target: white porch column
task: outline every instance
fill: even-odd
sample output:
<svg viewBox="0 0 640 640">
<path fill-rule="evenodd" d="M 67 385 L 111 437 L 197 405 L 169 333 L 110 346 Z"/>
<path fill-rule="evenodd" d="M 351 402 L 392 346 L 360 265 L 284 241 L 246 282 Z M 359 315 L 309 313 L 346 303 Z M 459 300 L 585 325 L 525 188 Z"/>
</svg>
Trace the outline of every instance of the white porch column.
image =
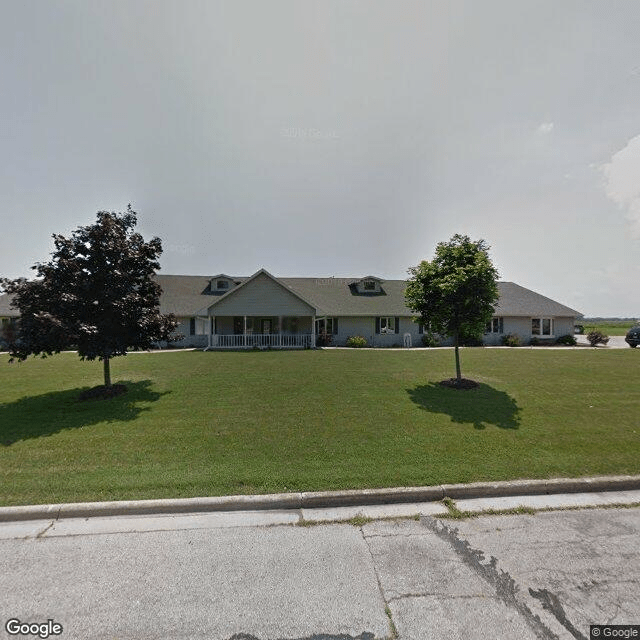
<svg viewBox="0 0 640 640">
<path fill-rule="evenodd" d="M 216 315 L 212 316 L 211 315 L 210 326 L 210 330 L 212 338 L 211 343 L 212 341 L 212 346 L 216 345 L 217 343 L 217 336 L 215 332 Z"/>
<path fill-rule="evenodd" d="M 316 344 L 315 328 L 315 324 L 316 318 L 314 314 L 312 317 L 312 323 L 311 344 L 311 348 L 315 348 Z"/>
<path fill-rule="evenodd" d="M 279 346 L 282 347 L 282 320 L 283 316 L 279 315 L 281 316 L 278 316 L 278 324 L 279 342 Z"/>
<path fill-rule="evenodd" d="M 246 315 L 244 316 L 243 317 L 244 324 L 243 333 L 244 337 L 243 339 L 244 345 L 246 348 L 247 342 L 247 319 Z"/>
</svg>

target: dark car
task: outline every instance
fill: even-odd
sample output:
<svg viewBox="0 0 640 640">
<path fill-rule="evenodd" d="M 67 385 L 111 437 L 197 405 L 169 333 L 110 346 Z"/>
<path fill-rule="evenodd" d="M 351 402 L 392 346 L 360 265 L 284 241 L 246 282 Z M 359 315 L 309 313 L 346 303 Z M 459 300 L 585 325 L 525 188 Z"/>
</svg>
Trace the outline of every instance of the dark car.
<svg viewBox="0 0 640 640">
<path fill-rule="evenodd" d="M 640 343 L 640 325 L 638 325 L 633 327 L 628 331 L 626 335 L 625 340 L 629 345 L 629 346 L 633 348 L 637 347 Z"/>
</svg>

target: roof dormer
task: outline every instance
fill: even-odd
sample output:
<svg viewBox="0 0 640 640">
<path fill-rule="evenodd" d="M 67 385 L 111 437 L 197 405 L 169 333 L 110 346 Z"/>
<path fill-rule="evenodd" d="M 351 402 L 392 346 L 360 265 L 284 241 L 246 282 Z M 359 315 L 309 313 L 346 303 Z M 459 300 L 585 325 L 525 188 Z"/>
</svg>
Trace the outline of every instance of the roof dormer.
<svg viewBox="0 0 640 640">
<path fill-rule="evenodd" d="M 380 278 L 373 276 L 365 276 L 365 277 L 353 283 L 355 287 L 357 292 L 363 294 L 377 294 L 381 293 L 381 283 L 383 282 Z"/>
<path fill-rule="evenodd" d="M 238 283 L 235 279 L 225 274 L 219 274 L 212 277 L 210 281 L 210 289 L 211 293 L 221 295 L 225 293 L 236 286 Z"/>
</svg>

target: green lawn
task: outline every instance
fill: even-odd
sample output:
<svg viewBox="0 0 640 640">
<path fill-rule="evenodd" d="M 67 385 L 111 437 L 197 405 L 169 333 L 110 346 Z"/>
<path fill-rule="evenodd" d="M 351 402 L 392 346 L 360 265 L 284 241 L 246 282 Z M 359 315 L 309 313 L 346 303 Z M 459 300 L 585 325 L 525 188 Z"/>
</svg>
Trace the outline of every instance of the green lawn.
<svg viewBox="0 0 640 640">
<path fill-rule="evenodd" d="M 592 331 L 597 330 L 609 336 L 625 336 L 629 329 L 637 324 L 637 322 L 624 320 L 617 321 L 611 320 L 595 321 L 586 321 L 583 323 L 585 335 Z"/>
<path fill-rule="evenodd" d="M 101 383 L 101 363 L 81 362 L 74 353 L 10 364 L 0 355 L 0 505 L 73 501 L 174 497 L 428 484 L 535 477 L 573 476 L 640 472 L 640 353 L 636 350 L 462 349 L 463 375 L 481 382 L 480 389 L 454 392 L 435 383 L 454 374 L 452 350 L 311 351 L 224 353 L 185 352 L 134 354 L 112 361 L 113 380 L 131 386 L 128 395 L 106 401 L 77 402 L 81 390 Z"/>
</svg>

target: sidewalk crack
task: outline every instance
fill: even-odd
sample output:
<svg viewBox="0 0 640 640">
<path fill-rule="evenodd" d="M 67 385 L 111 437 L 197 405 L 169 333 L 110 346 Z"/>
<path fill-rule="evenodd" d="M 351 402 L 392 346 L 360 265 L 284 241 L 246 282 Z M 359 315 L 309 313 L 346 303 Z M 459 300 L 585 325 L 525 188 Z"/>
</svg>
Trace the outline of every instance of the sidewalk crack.
<svg viewBox="0 0 640 640">
<path fill-rule="evenodd" d="M 517 596 L 519 588 L 515 581 L 507 571 L 497 569 L 497 559 L 493 556 L 485 563 L 485 555 L 483 551 L 472 548 L 469 542 L 458 537 L 458 529 L 450 527 L 444 523 L 431 517 L 422 517 L 421 522 L 441 539 L 450 544 L 456 554 L 461 558 L 464 563 L 472 569 L 495 590 L 498 599 L 506 605 L 519 613 L 538 638 L 542 640 L 559 640 L 557 635 L 522 601 Z"/>
<path fill-rule="evenodd" d="M 36 539 L 42 538 L 48 530 L 52 528 L 54 526 L 55 522 L 56 521 L 51 521 L 46 527 L 35 536 Z"/>
<path fill-rule="evenodd" d="M 576 640 L 587 640 L 586 636 L 578 631 L 567 617 L 566 613 L 557 595 L 545 589 L 541 589 L 536 591 L 529 587 L 529 594 L 540 602 L 544 610 L 548 611 L 557 619 L 559 623 L 567 629 Z"/>
<path fill-rule="evenodd" d="M 389 621 L 390 633 L 388 640 L 398 640 L 399 635 L 392 617 L 392 613 L 389 605 L 389 601 L 386 599 L 373 553 L 366 536 L 365 535 L 362 527 L 360 527 L 360 532 L 367 549 L 371 558 L 372 564 L 378 587 L 381 597 L 385 606 L 385 613 L 387 616 Z"/>
<path fill-rule="evenodd" d="M 424 592 L 422 593 L 409 593 L 390 597 L 388 602 L 392 602 L 405 599 L 434 597 L 443 600 L 466 600 L 464 599 L 472 600 L 476 599 L 499 600 L 498 596 L 490 596 L 483 594 L 459 594 L 455 595 L 449 594 L 444 594 L 437 592 L 429 593 L 431 592 Z"/>
</svg>

